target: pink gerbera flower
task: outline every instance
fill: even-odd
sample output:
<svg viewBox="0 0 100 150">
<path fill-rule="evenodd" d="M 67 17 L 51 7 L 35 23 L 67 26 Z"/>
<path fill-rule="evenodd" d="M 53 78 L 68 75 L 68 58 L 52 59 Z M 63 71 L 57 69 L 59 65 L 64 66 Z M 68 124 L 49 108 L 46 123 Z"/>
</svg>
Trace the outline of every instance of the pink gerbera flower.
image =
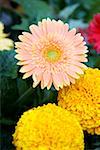
<svg viewBox="0 0 100 150">
<path fill-rule="evenodd" d="M 41 87 L 43 90 L 46 86 L 49 90 L 53 82 L 54 87 L 58 90 L 64 86 L 70 85 L 71 81 L 73 84 L 78 77 L 79 79 L 79 74 L 83 74 L 83 68 L 86 67 L 85 65 L 80 62 L 86 62 L 87 60 L 86 56 L 87 48 L 85 45 L 85 42 L 83 42 L 83 38 L 80 33 L 76 34 L 76 29 L 71 29 L 73 30 L 68 31 L 68 24 L 64 24 L 62 21 L 58 20 L 59 21 L 51 20 L 48 18 L 47 20 L 45 19 L 38 23 L 38 26 L 34 24 L 30 26 L 30 29 L 31 33 L 25 32 L 23 32 L 23 35 L 20 35 L 19 38 L 22 42 L 16 42 L 16 46 L 17 50 L 15 51 L 18 53 L 15 57 L 19 60 L 18 65 L 22 65 L 22 67 L 20 70 L 21 73 L 24 73 L 23 79 L 24 79 L 32 75 L 33 79 L 33 87 L 36 87 L 41 81 Z"/>
</svg>

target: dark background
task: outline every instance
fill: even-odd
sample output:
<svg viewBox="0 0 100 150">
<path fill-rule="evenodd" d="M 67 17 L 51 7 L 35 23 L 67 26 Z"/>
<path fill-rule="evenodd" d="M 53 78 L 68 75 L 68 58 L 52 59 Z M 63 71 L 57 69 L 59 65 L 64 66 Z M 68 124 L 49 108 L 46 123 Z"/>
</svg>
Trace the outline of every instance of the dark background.
<svg viewBox="0 0 100 150">
<path fill-rule="evenodd" d="M 77 27 L 77 31 L 80 28 L 84 29 L 87 28 L 89 23 L 93 17 L 96 13 L 100 13 L 100 0 L 0 0 L 0 21 L 4 23 L 5 27 L 4 33 L 9 33 L 9 37 L 14 41 L 18 41 L 18 35 L 23 31 L 29 31 L 28 26 L 33 23 L 37 24 L 42 18 L 46 18 L 48 17 L 53 18 L 57 20 L 60 19 L 65 22 L 69 23 L 70 28 Z M 19 68 L 16 64 L 17 60 L 14 57 L 15 53 L 14 49 L 9 51 L 3 50 L 5 51 L 0 51 L 0 79 L 1 105 L 0 122 L 2 130 L 0 136 L 0 144 L 2 150 L 11 150 L 15 149 L 12 144 L 12 135 L 14 131 L 16 123 L 20 117 L 23 112 L 33 107 L 40 105 L 46 104 L 49 102 L 53 103 L 57 103 L 56 101 L 57 95 L 57 91 L 53 87 L 48 92 L 46 89 L 42 90 L 38 87 L 34 89 L 32 87 L 32 78 L 25 79 L 27 80 L 22 80 L 22 74 L 18 73 Z M 85 150 L 100 150 L 100 137 L 95 135 L 90 135 L 85 132 Z M 100 55 L 96 53 L 96 51 L 87 43 L 90 50 L 88 56 L 89 61 L 87 65 L 93 68 L 100 67 Z"/>
</svg>

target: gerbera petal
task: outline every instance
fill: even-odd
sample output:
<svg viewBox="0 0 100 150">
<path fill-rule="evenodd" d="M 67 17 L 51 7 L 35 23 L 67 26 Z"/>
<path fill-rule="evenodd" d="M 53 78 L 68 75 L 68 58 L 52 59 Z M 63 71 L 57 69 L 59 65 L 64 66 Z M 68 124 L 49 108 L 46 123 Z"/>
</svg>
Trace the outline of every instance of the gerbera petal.
<svg viewBox="0 0 100 150">
<path fill-rule="evenodd" d="M 77 35 L 76 33 L 74 40 L 73 41 L 75 45 L 77 45 L 81 43 L 82 43 L 82 42 L 84 39 L 80 34 L 79 32 Z"/>
<path fill-rule="evenodd" d="M 70 69 L 71 69 L 75 72 L 79 73 L 80 74 L 84 74 L 84 71 L 80 68 L 74 65 L 72 65 L 74 66 L 70 65 Z"/>
<path fill-rule="evenodd" d="M 53 74 L 52 76 L 54 85 L 58 88 L 56 89 L 59 89 L 59 87 L 62 88 L 64 83 L 63 80 L 63 76 L 62 78 L 61 73 L 58 72 L 58 73 Z"/>
<path fill-rule="evenodd" d="M 66 71 L 68 75 L 76 79 L 80 78 L 79 77 L 79 75 L 75 72 L 73 70 L 72 71 L 70 67 L 67 67 Z"/>
<path fill-rule="evenodd" d="M 47 86 L 50 80 L 51 76 L 50 70 L 49 72 L 48 70 L 43 73 L 43 78 L 44 82 L 43 80 L 44 86 L 44 87 L 48 87 Z"/>
<path fill-rule="evenodd" d="M 34 69 L 32 68 L 36 67 L 31 64 L 27 64 L 29 65 L 25 65 L 22 67 L 20 67 L 22 68 L 18 71 L 22 73 L 28 72 L 32 70 Z"/>
<path fill-rule="evenodd" d="M 16 64 L 19 65 L 25 65 L 32 64 L 32 60 L 27 60 L 25 61 L 20 61 Z"/>
<path fill-rule="evenodd" d="M 73 56 L 73 60 L 76 60 L 80 62 L 87 62 L 89 60 L 83 55 L 81 56 Z"/>
<path fill-rule="evenodd" d="M 34 53 L 31 51 L 27 52 L 27 51 L 23 49 L 24 50 L 20 49 L 16 49 L 18 50 L 15 50 L 17 54 L 18 53 L 21 55 L 32 55 Z"/>
<path fill-rule="evenodd" d="M 49 20 L 48 19 L 47 20 L 45 19 L 42 20 L 42 22 L 41 22 L 39 20 L 38 25 L 41 32 L 43 36 L 46 36 L 48 32 L 47 30 L 47 24 L 48 24 L 48 22 L 52 21 L 50 19 Z M 48 20 L 48 21 L 47 21 Z"/>
<path fill-rule="evenodd" d="M 32 35 L 36 38 L 41 37 L 43 34 L 44 33 L 40 31 L 42 30 L 36 25 L 32 25 L 29 27 L 31 32 L 32 32 Z"/>
<path fill-rule="evenodd" d="M 40 68 L 35 67 L 37 68 L 34 69 L 34 73 L 32 77 L 34 82 L 33 85 L 33 87 L 36 87 L 39 83 L 39 82 L 43 80 L 42 77 L 43 79 L 43 75 L 44 69 Z"/>
<path fill-rule="evenodd" d="M 33 42 L 33 38 L 32 37 L 28 37 L 25 35 L 20 35 L 17 37 L 21 40 L 20 41 L 28 43 L 32 44 L 31 43 Z"/>
<path fill-rule="evenodd" d="M 34 88 L 39 84 L 40 80 L 37 79 L 35 74 L 34 73 L 32 77 L 34 82 L 33 83 L 33 88 Z"/>
<path fill-rule="evenodd" d="M 22 33 L 27 39 L 32 40 L 33 40 L 33 38 L 32 34 L 31 34 L 27 32 L 22 32 Z"/>
<path fill-rule="evenodd" d="M 71 62 L 69 63 L 77 66 L 81 68 L 85 68 L 84 69 L 88 67 L 84 64 L 76 61 Z"/>
<path fill-rule="evenodd" d="M 51 87 L 53 82 L 52 80 L 52 77 L 51 77 L 48 83 L 47 87 L 48 91 Z"/>
<path fill-rule="evenodd" d="M 23 75 L 23 79 L 25 79 L 31 76 L 32 74 L 33 76 L 34 70 L 32 70 L 28 72 Z"/>
<path fill-rule="evenodd" d="M 72 84 L 75 84 L 75 78 L 74 78 L 70 76 L 69 75 L 69 79 Z"/>
<path fill-rule="evenodd" d="M 67 73 L 63 73 L 63 78 L 65 85 L 70 85 L 70 82 L 69 77 Z"/>
<path fill-rule="evenodd" d="M 29 43 L 30 44 L 23 42 L 15 42 L 15 48 L 16 48 L 24 50 L 31 51 L 32 49 L 32 42 L 31 44 Z"/>
<path fill-rule="evenodd" d="M 74 28 L 68 32 L 66 36 L 66 38 L 70 39 L 74 38 L 74 37 L 76 33 L 76 29 Z"/>
<path fill-rule="evenodd" d="M 23 60 L 21 61 L 25 60 L 29 60 L 33 58 L 31 56 L 27 54 L 28 55 L 22 55 L 18 54 L 14 56 L 16 57 L 15 58 L 19 60 Z"/>
</svg>

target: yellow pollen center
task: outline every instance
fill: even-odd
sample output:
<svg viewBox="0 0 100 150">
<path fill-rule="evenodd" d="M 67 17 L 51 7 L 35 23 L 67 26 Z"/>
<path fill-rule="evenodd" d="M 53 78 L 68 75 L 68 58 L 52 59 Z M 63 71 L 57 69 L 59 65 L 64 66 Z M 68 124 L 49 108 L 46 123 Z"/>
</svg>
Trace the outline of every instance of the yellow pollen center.
<svg viewBox="0 0 100 150">
<path fill-rule="evenodd" d="M 56 62 L 60 59 L 61 55 L 61 51 L 60 50 L 56 48 L 57 49 L 53 48 L 51 49 L 46 49 L 44 52 L 45 59 L 50 62 Z"/>
</svg>

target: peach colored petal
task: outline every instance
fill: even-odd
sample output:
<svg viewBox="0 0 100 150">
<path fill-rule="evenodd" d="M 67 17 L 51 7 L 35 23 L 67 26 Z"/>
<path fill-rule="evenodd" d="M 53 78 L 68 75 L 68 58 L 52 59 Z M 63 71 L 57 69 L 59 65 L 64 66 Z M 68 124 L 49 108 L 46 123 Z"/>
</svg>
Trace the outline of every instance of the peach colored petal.
<svg viewBox="0 0 100 150">
<path fill-rule="evenodd" d="M 48 87 L 47 86 L 49 82 L 51 77 L 51 73 L 50 72 L 46 70 L 43 74 L 43 79 L 44 87 Z"/>
<path fill-rule="evenodd" d="M 40 39 L 43 34 L 39 27 L 36 25 L 32 25 L 29 27 L 32 34 L 36 39 L 40 37 Z"/>
<path fill-rule="evenodd" d="M 69 75 L 69 79 L 72 84 L 75 84 L 75 78 L 74 78 L 70 76 Z"/>
<path fill-rule="evenodd" d="M 65 41 L 70 45 L 72 42 L 73 44 L 74 35 L 75 37 L 76 29 L 74 27 L 73 29 L 69 31 L 69 32 L 65 34 L 66 38 Z"/>
<path fill-rule="evenodd" d="M 68 75 L 76 79 L 80 78 L 79 77 L 79 75 L 75 72 L 73 70 L 72 71 L 70 67 L 65 67 L 68 69 L 66 71 Z"/>
<path fill-rule="evenodd" d="M 41 89 L 44 89 L 45 88 L 44 84 L 44 80 L 41 80 Z"/>
<path fill-rule="evenodd" d="M 31 51 L 27 54 L 27 51 L 26 50 L 18 49 L 14 51 L 17 51 L 15 52 L 21 54 L 19 55 L 33 55 L 33 52 Z"/>
<path fill-rule="evenodd" d="M 27 64 L 29 65 L 25 65 L 22 67 L 20 67 L 22 68 L 18 71 L 22 73 L 28 72 L 34 69 L 36 67 L 31 64 Z"/>
<path fill-rule="evenodd" d="M 62 21 L 58 20 L 58 24 L 55 20 L 50 20 L 48 17 L 47 21 L 48 20 L 47 22 L 46 19 L 43 19 L 43 22 L 41 23 L 43 31 L 44 33 L 45 31 L 45 34 L 49 33 L 53 33 L 54 35 L 55 30 L 59 35 L 63 29 L 64 25 Z M 67 28 L 66 29 L 67 31 Z"/>
<path fill-rule="evenodd" d="M 80 74 L 84 74 L 84 71 L 80 68 L 78 66 L 72 65 L 74 66 L 70 65 L 70 69 L 74 71 L 74 72 L 78 72 Z"/>
<path fill-rule="evenodd" d="M 84 56 L 86 55 L 81 55 L 83 56 L 73 56 L 73 60 L 75 60 L 83 62 L 87 62 L 89 60 Z"/>
<path fill-rule="evenodd" d="M 15 57 L 16 59 L 21 60 L 29 60 L 33 58 L 29 55 L 23 55 L 17 54 Z"/>
<path fill-rule="evenodd" d="M 52 80 L 52 77 L 51 77 L 48 83 L 47 87 L 48 91 L 51 87 L 53 82 Z"/>
<path fill-rule="evenodd" d="M 29 49 L 27 50 L 32 49 L 32 42 L 31 44 L 29 43 L 30 44 L 23 42 L 15 42 L 15 47 L 18 48 L 22 49 L 23 50 L 24 49 L 25 50 Z"/>
<path fill-rule="evenodd" d="M 75 42 L 75 45 L 82 43 L 82 41 L 85 39 L 81 36 L 79 35 L 81 34 L 76 34 L 74 39 L 73 42 Z"/>
<path fill-rule="evenodd" d="M 70 85 L 70 82 L 69 77 L 67 73 L 63 73 L 63 76 L 62 74 L 64 83 L 65 86 Z"/>
<path fill-rule="evenodd" d="M 19 35 L 18 37 L 20 41 L 27 43 L 28 43 L 32 44 L 30 43 L 34 41 L 33 40 L 32 36 L 30 37 L 25 36 L 27 35 Z"/>
<path fill-rule="evenodd" d="M 32 60 L 27 60 L 25 61 L 20 61 L 16 64 L 19 65 L 25 65 L 32 64 Z"/>
<path fill-rule="evenodd" d="M 54 79 L 53 81 L 52 81 L 54 86 L 57 91 L 58 91 L 60 87 L 59 86 Z"/>
<path fill-rule="evenodd" d="M 23 75 L 23 79 L 25 79 L 31 76 L 32 74 L 33 76 L 34 70 L 32 70 L 28 72 Z"/>
<path fill-rule="evenodd" d="M 34 83 L 33 81 L 33 87 L 35 87 L 40 83 L 38 82 L 42 81 L 43 74 L 44 70 L 40 68 L 35 68 L 34 70 L 33 79 Z"/>
<path fill-rule="evenodd" d="M 54 85 L 59 89 L 59 87 L 62 88 L 63 86 L 63 79 L 61 75 L 59 74 L 62 74 L 58 72 L 58 73 L 53 74 L 53 77 L 52 75 Z"/>
<path fill-rule="evenodd" d="M 23 36 L 24 36 L 28 39 L 32 41 L 33 39 L 33 35 L 27 32 L 22 32 Z"/>
<path fill-rule="evenodd" d="M 41 79 L 40 77 L 40 80 L 36 78 L 36 75 L 34 73 L 32 77 L 34 82 L 33 83 L 33 88 L 35 88 L 39 83 Z M 39 75 L 38 76 L 39 78 Z"/>
<path fill-rule="evenodd" d="M 46 19 L 43 19 L 41 23 L 40 22 L 39 27 L 43 35 L 46 36 L 47 34 L 47 23 Z"/>
<path fill-rule="evenodd" d="M 77 67 L 83 68 L 87 68 L 87 66 L 79 62 L 75 61 L 72 62 L 71 59 L 68 63 L 72 65 L 79 66 Z"/>
</svg>

